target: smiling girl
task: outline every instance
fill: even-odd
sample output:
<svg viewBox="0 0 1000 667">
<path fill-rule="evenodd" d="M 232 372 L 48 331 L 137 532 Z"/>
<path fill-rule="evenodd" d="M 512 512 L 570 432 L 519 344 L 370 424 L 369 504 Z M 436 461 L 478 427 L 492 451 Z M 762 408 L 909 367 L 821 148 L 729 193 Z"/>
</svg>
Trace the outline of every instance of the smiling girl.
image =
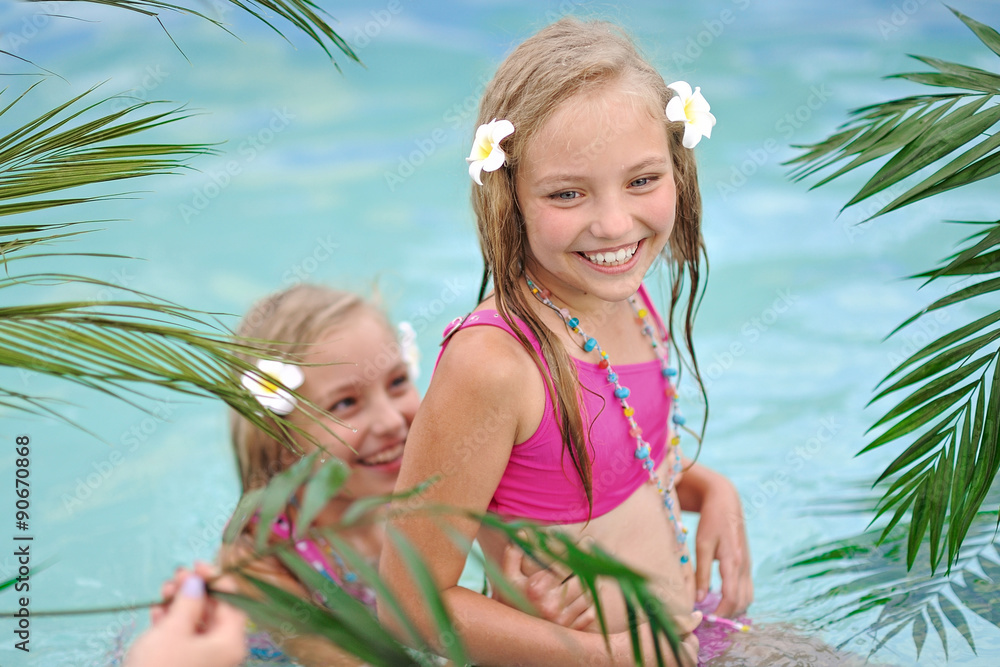
<svg viewBox="0 0 1000 667">
<path fill-rule="evenodd" d="M 712 560 L 720 558 L 728 613 L 742 611 L 753 597 L 739 498 L 727 481 L 700 466 L 683 465 L 678 438 L 683 419 L 675 406 L 677 367 L 669 360 L 670 332 L 646 293 L 642 280 L 656 262 L 667 262 L 673 274 L 671 317 L 680 299 L 685 278 L 690 293 L 683 337 L 690 352 L 694 296 L 698 289 L 703 249 L 700 228 L 701 205 L 692 147 L 715 123 L 700 93 L 681 81 L 669 87 L 615 26 L 564 19 L 526 40 L 503 62 L 483 95 L 473 155 L 469 157 L 474 206 L 485 269 L 481 301 L 471 314 L 449 329 L 433 380 L 412 428 L 397 490 L 404 491 L 438 475 L 462 449 L 475 446 L 473 463 L 443 477 L 427 491 L 428 502 L 536 521 L 598 545 L 643 573 L 674 615 L 684 640 L 682 661 L 694 664 L 698 651 L 696 599 L 703 597 Z M 425 558 L 460 629 L 471 659 L 478 665 L 633 664 L 627 619 L 618 590 L 598 591 L 609 613 L 610 653 L 594 626 L 581 630 L 555 626 L 456 585 L 466 555 L 447 536 L 478 537 L 488 557 L 499 558 L 507 542 L 472 518 L 454 520 L 443 528 L 439 519 L 412 514 L 393 521 Z M 399 551 L 390 545 L 382 555 L 382 574 L 406 602 L 406 609 L 431 635 L 429 617 Z M 679 507 L 695 509 L 725 507 L 706 544 L 698 540 L 699 574 L 697 587 Z M 647 641 L 646 659 L 656 660 Z"/>
</svg>

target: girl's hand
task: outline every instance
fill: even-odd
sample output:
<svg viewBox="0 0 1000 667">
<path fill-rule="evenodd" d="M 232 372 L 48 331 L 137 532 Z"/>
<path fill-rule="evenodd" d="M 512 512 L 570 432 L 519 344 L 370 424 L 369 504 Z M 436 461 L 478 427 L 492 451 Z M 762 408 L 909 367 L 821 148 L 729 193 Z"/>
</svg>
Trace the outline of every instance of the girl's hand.
<svg viewBox="0 0 1000 667">
<path fill-rule="evenodd" d="M 696 601 L 701 602 L 709 590 L 713 560 L 719 560 L 722 583 L 721 600 L 715 612 L 718 616 L 729 617 L 743 613 L 753 600 L 753 588 L 750 553 L 745 529 L 743 512 L 737 490 L 726 477 L 713 473 L 710 482 L 706 486 L 700 510 L 700 518 L 696 536 Z"/>
<path fill-rule="evenodd" d="M 562 576 L 558 571 L 551 569 L 542 569 L 529 573 L 532 569 L 525 561 L 523 551 L 511 542 L 504 551 L 502 567 L 504 575 L 509 583 L 531 602 L 541 617 L 565 627 L 579 630 L 592 631 L 596 621 L 596 617 L 591 599 L 576 576 Z"/>
<path fill-rule="evenodd" d="M 699 640 L 693 633 L 702 620 L 702 613 L 696 612 L 673 617 L 682 641 L 680 655 L 682 660 L 678 663 L 665 639 L 660 639 L 661 650 L 667 666 L 696 667 L 698 663 Z M 615 667 L 622 666 L 631 666 L 635 664 L 631 645 L 631 638 L 628 630 L 609 636 L 612 650 L 612 663 Z M 653 666 L 657 665 L 655 648 L 648 624 L 644 623 L 639 628 L 643 657 L 643 665 Z"/>
<path fill-rule="evenodd" d="M 235 667 L 244 661 L 246 654 L 245 624 L 246 619 L 243 613 L 228 605 L 208 598 L 205 591 L 205 579 L 214 574 L 208 566 L 198 565 L 195 573 L 180 571 L 162 589 L 171 593 L 167 598 L 171 600 L 165 605 L 153 609 L 152 616 L 153 626 L 140 636 L 130 649 L 125 662 L 126 667 L 173 667 L 177 665 L 188 667 Z M 235 593 L 235 585 L 231 580 L 221 579 L 214 588 Z"/>
</svg>

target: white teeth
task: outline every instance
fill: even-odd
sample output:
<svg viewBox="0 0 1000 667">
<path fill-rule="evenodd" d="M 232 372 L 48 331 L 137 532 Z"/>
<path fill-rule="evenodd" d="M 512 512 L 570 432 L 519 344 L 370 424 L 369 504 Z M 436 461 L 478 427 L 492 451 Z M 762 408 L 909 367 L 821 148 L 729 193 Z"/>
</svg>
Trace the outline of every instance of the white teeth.
<svg viewBox="0 0 1000 667">
<path fill-rule="evenodd" d="M 404 448 L 403 443 L 396 446 L 378 453 L 369 457 L 359 460 L 364 465 L 376 465 L 389 462 L 398 458 L 402 455 Z"/>
<path fill-rule="evenodd" d="M 626 262 L 633 256 L 637 249 L 638 244 L 625 248 L 621 248 L 615 252 L 584 253 L 588 260 L 596 264 L 607 266 L 616 266 Z"/>
</svg>

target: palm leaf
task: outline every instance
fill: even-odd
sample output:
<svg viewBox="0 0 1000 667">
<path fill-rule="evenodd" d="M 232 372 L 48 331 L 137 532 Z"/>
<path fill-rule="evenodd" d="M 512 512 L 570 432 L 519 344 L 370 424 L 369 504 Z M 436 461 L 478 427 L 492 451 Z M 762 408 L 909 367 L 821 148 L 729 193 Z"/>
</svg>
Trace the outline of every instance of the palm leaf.
<svg viewBox="0 0 1000 667">
<path fill-rule="evenodd" d="M 388 640 L 365 607 L 319 574 L 294 553 L 293 542 L 304 536 L 325 539 L 359 578 L 377 592 L 381 604 L 394 610 L 417 653 L 409 652 L 415 659 L 432 655 L 415 626 L 373 567 L 344 538 L 343 531 L 385 521 L 387 504 L 395 502 L 397 508 L 415 506 L 401 502 L 425 491 L 426 485 L 404 493 L 354 501 L 339 524 L 320 529 L 302 522 L 306 496 L 313 495 L 312 503 L 325 504 L 339 493 L 345 466 L 334 458 L 321 465 L 315 452 L 271 480 L 266 487 L 245 493 L 224 533 L 223 542 L 232 543 L 254 520 L 258 538 L 251 541 L 252 553 L 243 561 L 227 568 L 251 579 L 247 565 L 262 557 L 276 555 L 303 584 L 323 597 L 322 604 L 310 604 L 308 613 L 302 612 L 302 599 L 258 585 L 265 602 L 239 603 L 255 621 L 265 626 L 289 624 L 298 632 L 320 635 L 374 665 L 398 665 L 395 640 Z M 598 620 L 606 635 L 607 627 L 597 591 L 598 578 L 609 578 L 620 586 L 633 627 L 634 650 L 641 656 L 637 624 L 647 622 L 654 635 L 668 640 L 676 657 L 680 654 L 680 639 L 661 601 L 649 590 L 647 578 L 598 547 L 583 548 L 564 534 L 549 532 L 527 521 L 504 521 L 494 515 L 462 514 L 502 533 L 531 558 L 547 566 L 554 563 L 577 576 L 594 598 Z M 401 535 L 390 533 L 389 538 L 402 550 L 428 604 L 438 633 L 459 636 L 425 564 Z M 295 534 L 286 540 L 277 540 L 259 527 L 269 525 L 278 513 L 286 510 L 293 492 L 303 491 Z M 422 503 L 420 510 L 396 509 L 392 512 L 422 511 L 441 516 L 454 516 L 454 508 Z M 496 564 L 485 564 L 499 588 L 519 597 L 501 576 Z M 450 657 L 458 664 L 466 664 L 464 651 L 457 641 L 450 646 Z M 384 645 L 380 655 L 370 643 Z M 322 630 L 322 623 L 329 623 L 333 629 Z M 664 664 L 664 656 L 658 654 L 658 664 Z M 368 638 L 359 645 L 358 637 Z"/>
<path fill-rule="evenodd" d="M 269 18 L 269 13 L 276 15 L 289 23 L 316 43 L 337 66 L 331 49 L 338 50 L 351 60 L 360 63 L 360 59 L 347 42 L 335 32 L 327 21 L 333 17 L 309 0 L 223 0 L 262 22 L 287 41 L 287 37 Z M 118 8 L 135 12 L 160 20 L 160 13 L 165 12 L 183 13 L 206 20 L 229 32 L 223 23 L 193 8 L 194 3 L 170 2 L 163 0 L 66 0 L 73 2 L 81 2 Z M 32 2 L 43 2 L 47 0 L 28 0 Z"/>
<path fill-rule="evenodd" d="M 881 533 L 886 539 L 898 528 L 907 531 L 907 563 L 911 566 L 925 543 L 932 573 L 944 557 L 950 567 L 959 556 L 960 547 L 1000 466 L 1000 314 L 993 306 L 979 318 L 945 333 L 907 357 L 881 382 L 872 402 L 894 398 L 896 402 L 870 428 L 877 431 L 862 453 L 889 445 L 906 444 L 875 482 L 884 485 L 884 494 L 875 508 L 875 520 L 892 513 Z M 789 163 L 798 165 L 791 175 L 798 179 L 831 169 L 840 162 L 848 160 L 814 186 L 822 185 L 878 158 L 888 158 L 844 207 L 850 207 L 922 173 L 926 176 L 876 212 L 870 219 L 920 200 L 1000 173 L 1000 132 L 989 134 L 1000 122 L 1000 74 L 931 57 L 914 56 L 936 71 L 910 73 L 895 76 L 920 84 L 950 88 L 959 92 L 912 96 L 856 109 L 847 127 L 831 137 L 809 147 Z M 937 300 L 902 323 L 890 336 L 937 310 L 971 303 L 996 304 L 1000 289 L 1000 223 L 988 222 L 937 268 L 914 275 L 928 283 L 956 276 L 975 277 L 975 282 Z M 954 11 L 987 47 L 996 53 L 1000 43 L 996 31 Z M 935 625 L 936 617 L 926 616 L 916 635 L 922 637 Z"/>
<path fill-rule="evenodd" d="M 903 528 L 892 530 L 888 537 L 882 537 L 882 527 L 874 527 L 855 537 L 823 543 L 799 554 L 790 567 L 803 573 L 798 580 L 823 580 L 829 582 L 825 589 L 803 603 L 802 608 L 835 605 L 819 626 L 842 624 L 860 615 L 873 616 L 865 630 L 877 639 L 872 652 L 878 652 L 891 637 L 909 628 L 919 654 L 932 628 L 947 656 L 948 650 L 947 634 L 957 633 L 975 653 L 977 645 L 967 620 L 970 612 L 1000 628 L 1000 542 L 996 536 L 997 510 L 976 512 L 968 535 L 950 571 L 944 575 L 935 572 L 930 556 L 931 540 L 925 538 L 919 546 L 921 556 L 912 567 L 905 564 L 903 556 L 910 534 Z M 988 504 L 995 508 L 1000 502 L 1000 483 L 989 490 Z M 855 635 L 843 641 L 842 646 L 854 640 Z M 870 504 L 871 499 L 863 499 L 862 506 Z"/>
</svg>

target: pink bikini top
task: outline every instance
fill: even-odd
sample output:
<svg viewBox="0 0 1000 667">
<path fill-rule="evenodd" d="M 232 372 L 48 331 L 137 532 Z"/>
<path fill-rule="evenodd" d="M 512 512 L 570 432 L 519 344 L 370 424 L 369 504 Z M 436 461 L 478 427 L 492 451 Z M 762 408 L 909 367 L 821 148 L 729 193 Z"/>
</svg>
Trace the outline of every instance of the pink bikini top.
<svg viewBox="0 0 1000 667">
<path fill-rule="evenodd" d="M 588 503 L 582 482 L 563 443 L 547 386 L 545 392 L 546 408 L 537 430 L 525 441 L 514 446 L 507 466 L 487 510 L 508 517 L 525 518 L 548 524 L 582 523 L 588 519 Z M 613 393 L 614 385 L 607 380 L 607 372 L 596 364 L 573 358 L 584 390 L 580 393 L 584 418 L 583 422 L 592 469 L 593 517 L 598 517 L 617 507 L 650 478 L 634 455 L 635 441 L 628 436 L 629 426 Z M 613 365 L 622 385 L 631 388 L 629 402 L 635 409 L 635 417 L 651 447 L 651 457 L 658 467 L 665 456 L 670 404 L 666 394 L 667 379 L 663 377 L 658 359 L 645 362 Z M 447 339 L 454 330 L 481 325 L 497 326 L 514 336 L 513 331 L 495 310 L 481 310 L 450 324 L 444 334 Z M 549 371 L 537 339 L 523 321 L 517 319 L 518 324 Z M 654 317 L 662 335 L 666 329 L 650 301 L 644 287 L 640 287 L 639 294 Z"/>
</svg>

